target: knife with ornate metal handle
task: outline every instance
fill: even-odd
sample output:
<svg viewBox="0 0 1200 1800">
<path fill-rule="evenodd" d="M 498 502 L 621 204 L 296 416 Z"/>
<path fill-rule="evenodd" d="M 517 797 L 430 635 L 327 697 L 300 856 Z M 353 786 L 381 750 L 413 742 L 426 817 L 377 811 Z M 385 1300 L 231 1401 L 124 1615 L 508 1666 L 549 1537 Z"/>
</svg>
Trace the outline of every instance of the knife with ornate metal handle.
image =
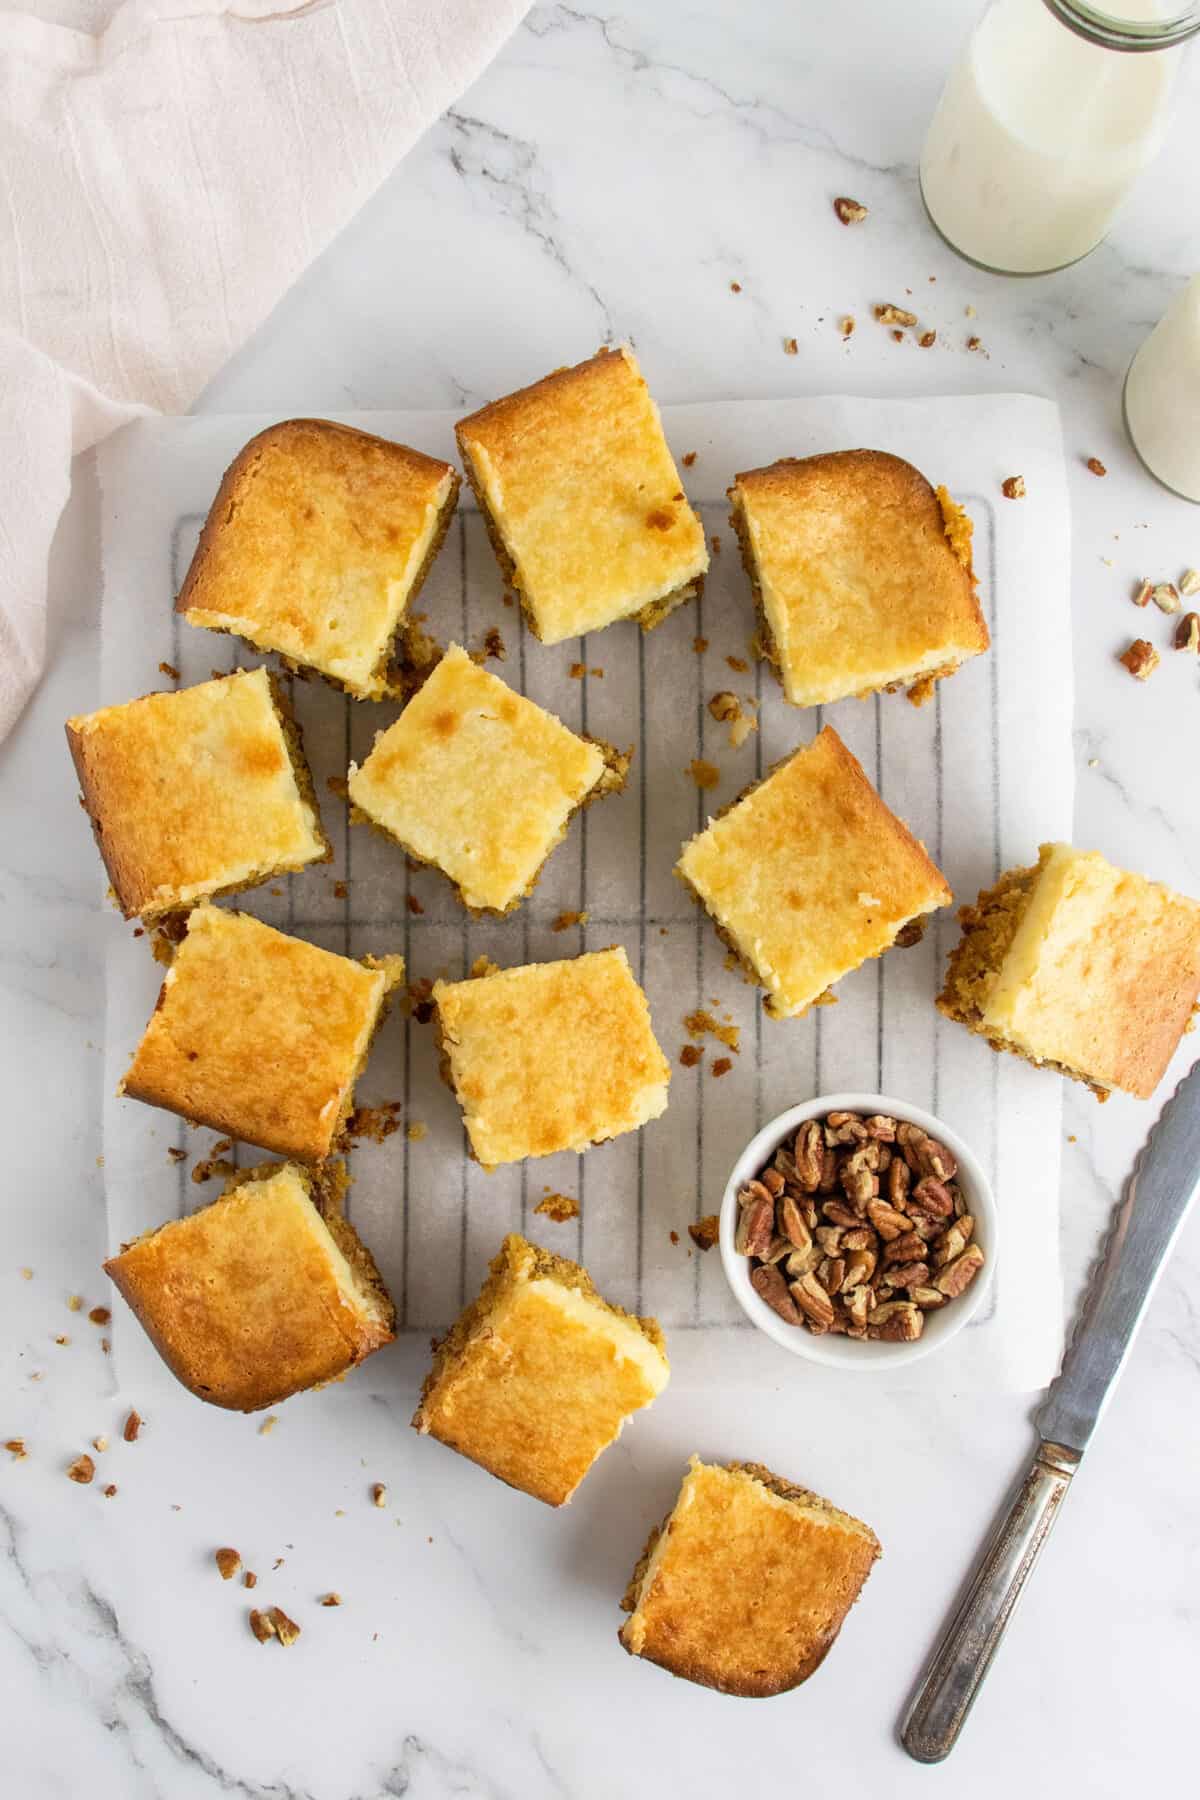
<svg viewBox="0 0 1200 1800">
<path fill-rule="evenodd" d="M 1150 1298 L 1200 1184 L 1200 1067 L 1197 1063 L 1165 1107 L 1137 1161 L 1094 1275 L 1060 1373 L 1034 1417 L 1041 1441 L 1009 1512 L 992 1536 L 967 1591 L 924 1673 L 901 1729 L 901 1742 L 914 1759 L 929 1763 L 943 1760 L 953 1747 L 1011 1617 L 1123 1367 Z"/>
</svg>

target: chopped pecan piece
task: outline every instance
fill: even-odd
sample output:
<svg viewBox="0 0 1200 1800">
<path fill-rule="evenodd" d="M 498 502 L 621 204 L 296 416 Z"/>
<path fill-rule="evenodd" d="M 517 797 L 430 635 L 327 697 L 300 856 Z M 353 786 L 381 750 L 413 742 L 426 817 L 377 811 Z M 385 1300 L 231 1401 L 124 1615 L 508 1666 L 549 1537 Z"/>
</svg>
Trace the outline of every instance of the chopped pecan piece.
<svg viewBox="0 0 1200 1800">
<path fill-rule="evenodd" d="M 812 1240 L 811 1234 L 802 1216 L 796 1200 L 785 1193 L 776 1203 L 776 1221 L 779 1231 L 790 1244 L 800 1251 L 807 1250 Z"/>
<path fill-rule="evenodd" d="M 1194 654 L 1200 652 L 1200 614 L 1190 610 L 1182 616 L 1176 629 L 1173 642 L 1175 650 L 1189 651 Z"/>
<path fill-rule="evenodd" d="M 825 1159 L 822 1126 L 818 1120 L 807 1120 L 798 1129 L 795 1140 L 793 1153 L 798 1185 L 806 1192 L 816 1192 L 821 1184 L 825 1168 Z"/>
<path fill-rule="evenodd" d="M 792 1294 L 801 1283 L 793 1283 L 791 1294 L 780 1270 L 772 1265 L 761 1265 L 752 1269 L 750 1277 L 751 1284 L 758 1295 L 786 1323 L 799 1325 L 800 1319 Z M 807 1281 L 813 1278 L 806 1275 L 801 1280 Z"/>
<path fill-rule="evenodd" d="M 860 222 L 868 216 L 868 209 L 863 203 L 846 196 L 839 196 L 833 200 L 833 208 L 837 217 L 844 226 Z"/>
<path fill-rule="evenodd" d="M 954 1298 L 961 1294 L 976 1276 L 984 1263 L 984 1253 L 978 1244 L 971 1244 L 962 1254 L 944 1266 L 936 1277 L 933 1285 L 948 1298 Z"/>
<path fill-rule="evenodd" d="M 92 1457 L 85 1453 L 74 1460 L 67 1469 L 68 1478 L 81 1485 L 91 1484 L 95 1475 L 95 1465 Z"/>
<path fill-rule="evenodd" d="M 735 1247 L 740 1254 L 757 1257 L 763 1256 L 768 1252 L 775 1234 L 775 1204 L 770 1195 L 763 1190 L 760 1196 L 751 1196 L 748 1202 L 740 1204 L 735 1237 Z"/>
<path fill-rule="evenodd" d="M 1179 591 L 1173 583 L 1159 583 L 1154 586 L 1152 593 L 1152 598 L 1157 607 L 1166 614 L 1174 614 L 1179 612 L 1181 605 L 1181 599 Z"/>
<path fill-rule="evenodd" d="M 873 306 L 873 314 L 876 320 L 886 325 L 910 327 L 917 325 L 917 314 L 891 303 L 880 303 Z"/>
<path fill-rule="evenodd" d="M 1157 667 L 1160 659 L 1157 651 L 1146 639 L 1134 639 L 1118 659 L 1134 678 L 1145 682 Z"/>
<path fill-rule="evenodd" d="M 237 1550 L 229 1547 L 218 1548 L 214 1553 L 214 1558 L 222 1579 L 227 1581 L 231 1579 L 241 1570 L 242 1560 Z"/>
<path fill-rule="evenodd" d="M 1001 484 L 1001 491 L 1005 498 L 1014 499 L 1025 497 L 1026 493 L 1026 486 L 1023 476 L 1017 475 L 1006 478 Z M 969 342 L 968 349 L 973 346 Z"/>
<path fill-rule="evenodd" d="M 924 1316 L 920 1309 L 910 1302 L 889 1302 L 873 1309 L 869 1316 L 868 1328 L 870 1335 L 884 1341 L 913 1341 L 921 1336 L 924 1324 Z"/>
<path fill-rule="evenodd" d="M 872 1200 L 867 1203 L 867 1217 L 870 1223 L 885 1241 L 896 1240 L 910 1228 L 910 1223 L 905 1214 L 880 1200 Z"/>
<path fill-rule="evenodd" d="M 813 1273 L 808 1273 L 790 1285 L 790 1292 L 796 1306 L 802 1311 L 812 1328 L 820 1332 L 826 1331 L 834 1324 L 835 1310 L 829 1295 Z"/>
<path fill-rule="evenodd" d="M 911 1204 L 932 1215 L 948 1218 L 954 1213 L 954 1201 L 952 1192 L 943 1181 L 931 1176 L 925 1176 L 916 1182 L 911 1191 Z"/>
</svg>

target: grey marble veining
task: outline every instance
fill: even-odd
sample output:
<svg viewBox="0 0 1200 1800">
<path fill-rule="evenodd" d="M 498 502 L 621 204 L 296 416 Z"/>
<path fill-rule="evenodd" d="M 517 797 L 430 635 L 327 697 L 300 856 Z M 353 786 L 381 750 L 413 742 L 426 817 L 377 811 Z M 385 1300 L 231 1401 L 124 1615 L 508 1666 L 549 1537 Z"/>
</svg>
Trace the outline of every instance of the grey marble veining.
<svg viewBox="0 0 1200 1800">
<path fill-rule="evenodd" d="M 625 1434 L 562 1515 L 550 1515 L 407 1431 L 412 1396 L 398 1379 L 394 1405 L 347 1386 L 288 1403 L 273 1434 L 180 1398 L 126 1446 L 119 1427 L 136 1395 L 114 1393 L 99 1330 L 65 1306 L 71 1292 L 106 1304 L 99 1144 L 102 943 L 120 925 L 99 909 L 99 875 L 61 742 L 61 719 L 95 704 L 95 499 L 86 463 L 54 555 L 53 669 L 1 758 L 0 918 L 6 1246 L 0 1269 L 0 1438 L 26 1438 L 27 1460 L 0 1455 L 0 1685 L 5 1723 L 4 1792 L 19 1800 L 255 1797 L 277 1800 L 608 1799 L 612 1796 L 774 1794 L 784 1779 L 816 1792 L 924 1793 L 939 1779 L 985 1799 L 1066 1791 L 1109 1800 L 1190 1767 L 1190 1713 L 1200 1669 L 1196 1414 L 1200 1393 L 1200 1222 L 1187 1231 L 1062 1522 L 946 1778 L 908 1764 L 892 1740 L 905 1692 L 1027 1444 L 1029 1402 L 914 1398 L 900 1409 L 864 1384 L 797 1409 L 764 1365 L 762 1391 L 676 1397 Z M 941 0 L 911 10 L 852 0 L 834 9 L 651 1 L 623 13 L 541 5 L 494 66 L 420 145 L 202 398 L 203 410 L 473 406 L 613 338 L 633 339 L 658 397 L 1027 389 L 1059 399 L 1072 466 L 1078 841 L 1200 894 L 1200 785 L 1192 777 L 1200 692 L 1196 663 L 1169 653 L 1146 689 L 1133 684 L 1113 656 L 1144 624 L 1126 598 L 1135 578 L 1200 565 L 1200 513 L 1153 487 L 1122 439 L 1119 383 L 1135 347 L 1199 259 L 1194 122 L 1198 68 L 1185 74 L 1174 131 L 1108 241 L 1081 265 L 1044 280 L 1004 281 L 958 263 L 925 226 L 914 175 L 921 134 L 969 9 Z M 617 1601 L 647 1529 L 664 1511 L 689 1451 L 754 1455 L 807 1480 L 877 1525 L 886 1554 L 827 1667 L 805 1691 L 751 1710 L 632 1663 L 616 1645 Z M 1076 1296 L 1152 1107 L 1067 1093 L 1063 1241 L 1068 1297 Z M 255 1599 L 284 1606 L 305 1628 L 293 1650 L 255 1644 L 246 1628 L 247 1592 L 218 1578 L 210 1553 L 228 1542 L 260 1576 Z M 909 293 L 936 346 L 894 345 L 869 308 Z M 65 1480 L 64 1466 L 101 1432 L 112 1442 L 89 1489 Z M 863 227 L 841 228 L 829 200 L 848 191 L 872 208 Z M 374 1480 L 388 1483 L 388 1508 L 370 1505 Z M 996 480 L 1016 471 L 997 443 Z"/>
</svg>

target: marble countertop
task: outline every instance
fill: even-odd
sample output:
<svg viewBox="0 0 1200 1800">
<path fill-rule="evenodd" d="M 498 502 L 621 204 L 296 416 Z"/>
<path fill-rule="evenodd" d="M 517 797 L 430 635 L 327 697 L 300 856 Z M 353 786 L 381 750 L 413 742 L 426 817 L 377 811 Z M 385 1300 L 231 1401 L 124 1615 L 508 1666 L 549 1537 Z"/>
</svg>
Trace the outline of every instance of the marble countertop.
<svg viewBox="0 0 1200 1800">
<path fill-rule="evenodd" d="M 53 557 L 52 671 L 0 757 L 0 970 L 7 1155 L 0 1288 L 0 1436 L 27 1440 L 26 1461 L 0 1456 L 0 1692 L 4 1693 L 4 1791 L 16 1800 L 237 1797 L 332 1800 L 475 1795 L 500 1800 L 805 1791 L 1125 1794 L 1191 1766 L 1191 1710 L 1200 1669 L 1200 1533 L 1197 1529 L 1200 1219 L 1193 1220 L 1163 1278 L 1125 1378 L 954 1758 L 939 1771 L 910 1764 L 893 1736 L 906 1695 L 979 1541 L 1030 1449 L 1029 1398 L 887 1397 L 866 1380 L 800 1408 L 765 1355 L 759 1392 L 674 1395 L 624 1434 L 562 1515 L 546 1512 L 407 1430 L 410 1393 L 385 1403 L 354 1384 L 287 1403 L 272 1433 L 179 1396 L 126 1445 L 120 1425 L 138 1395 L 114 1391 L 97 1329 L 66 1298 L 107 1305 L 99 1131 L 103 996 L 96 867 L 61 746 L 61 719 L 95 704 L 97 581 L 95 472 L 85 460 Z M 1121 433 L 1119 384 L 1132 352 L 1199 258 L 1193 116 L 1200 88 L 1193 63 L 1172 134 L 1109 241 L 1080 266 L 1049 278 L 1007 282 L 958 263 L 924 223 L 914 173 L 921 135 L 962 25 L 955 0 L 906 9 L 848 0 L 835 9 L 647 1 L 623 14 L 540 5 L 484 78 L 420 145 L 201 400 L 203 411 L 474 406 L 612 338 L 632 338 L 660 400 L 836 392 L 896 394 L 1022 389 L 1058 399 L 1072 471 L 1078 841 L 1200 894 L 1200 787 L 1191 770 L 1200 695 L 1195 663 L 1168 655 L 1151 685 L 1136 686 L 1113 659 L 1143 620 L 1127 604 L 1132 580 L 1200 564 L 1200 509 L 1170 498 L 1141 471 Z M 820 1678 L 795 1695 L 749 1709 L 628 1660 L 616 1645 L 617 1601 L 648 1524 L 666 1510 L 691 1450 L 775 1464 L 873 1522 L 887 1552 Z M 1068 1090 L 1062 1245 L 1071 1303 L 1154 1107 Z M 233 1544 L 260 1576 L 256 1598 L 300 1619 L 305 1635 L 286 1654 L 249 1636 L 244 1589 L 219 1581 L 211 1552 Z M 937 345 L 893 344 L 869 305 L 910 291 Z M 112 1441 L 90 1489 L 65 1480 L 65 1465 L 102 1432 Z M 845 230 L 829 205 L 842 192 L 870 205 L 867 223 Z"/>
</svg>

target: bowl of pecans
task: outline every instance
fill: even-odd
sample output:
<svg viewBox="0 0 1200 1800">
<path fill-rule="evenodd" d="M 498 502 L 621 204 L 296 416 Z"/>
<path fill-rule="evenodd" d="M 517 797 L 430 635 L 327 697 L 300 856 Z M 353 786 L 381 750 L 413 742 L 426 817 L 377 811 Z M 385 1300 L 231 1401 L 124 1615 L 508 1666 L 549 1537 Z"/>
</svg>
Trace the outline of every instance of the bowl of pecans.
<svg viewBox="0 0 1200 1800">
<path fill-rule="evenodd" d="M 792 1107 L 763 1127 L 738 1158 L 725 1189 L 720 1218 L 721 1259 L 733 1293 L 751 1321 L 787 1351 L 825 1365 L 878 1369 L 916 1360 L 947 1343 L 974 1316 L 985 1298 L 997 1250 L 996 1204 L 983 1170 L 966 1144 L 931 1114 L 888 1096 L 852 1093 L 826 1096 Z"/>
</svg>

